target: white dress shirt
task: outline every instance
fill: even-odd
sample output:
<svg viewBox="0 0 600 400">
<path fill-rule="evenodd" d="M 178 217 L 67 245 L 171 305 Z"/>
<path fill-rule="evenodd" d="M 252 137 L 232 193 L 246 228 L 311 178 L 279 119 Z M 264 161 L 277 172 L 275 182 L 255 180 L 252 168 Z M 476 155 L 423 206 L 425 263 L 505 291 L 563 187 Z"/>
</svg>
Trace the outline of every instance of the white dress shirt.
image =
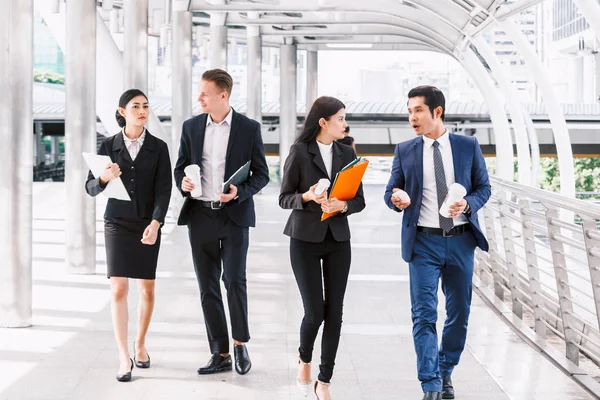
<svg viewBox="0 0 600 400">
<path fill-rule="evenodd" d="M 142 146 L 145 139 L 146 131 L 144 127 L 142 133 L 137 139 L 129 139 L 125 133 L 125 126 L 122 130 L 123 134 L 124 143 L 131 157 L 132 161 L 136 161 L 135 160 Z"/>
<path fill-rule="evenodd" d="M 435 140 L 422 135 L 423 141 L 423 195 L 418 222 L 419 226 L 435 228 L 440 228 L 439 221 L 439 209 L 437 195 L 437 190 L 435 177 L 434 158 L 434 149 L 433 144 Z M 455 177 L 453 159 L 451 145 L 447 129 L 442 136 L 437 139 L 442 157 L 447 188 L 455 182 Z M 468 222 L 466 215 L 461 214 L 453 219 L 454 226 L 462 225 Z"/>
<path fill-rule="evenodd" d="M 332 179 L 332 150 L 333 142 L 328 145 L 323 144 L 318 141 L 317 142 L 318 146 L 325 165 L 329 179 Z"/>
<path fill-rule="evenodd" d="M 201 169 L 201 175 L 202 195 L 197 199 L 207 201 L 219 201 L 219 193 L 222 189 L 222 185 L 225 180 L 224 176 L 225 172 L 226 154 L 231 128 L 232 113 L 232 108 L 222 122 L 217 124 L 211 120 L 210 113 L 207 117 L 207 122 L 205 132 Z"/>
</svg>

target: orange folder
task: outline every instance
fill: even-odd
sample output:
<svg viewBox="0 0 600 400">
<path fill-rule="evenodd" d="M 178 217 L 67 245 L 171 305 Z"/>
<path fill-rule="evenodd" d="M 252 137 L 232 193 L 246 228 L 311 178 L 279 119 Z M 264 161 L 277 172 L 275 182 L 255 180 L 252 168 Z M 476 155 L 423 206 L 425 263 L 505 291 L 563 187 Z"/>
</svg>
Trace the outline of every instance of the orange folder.
<svg viewBox="0 0 600 400">
<path fill-rule="evenodd" d="M 339 172 L 336 175 L 329 198 L 336 198 L 341 201 L 353 199 L 356 195 L 369 162 L 367 159 L 359 158 L 351 163 Z M 339 212 L 334 213 L 323 213 L 321 219 L 323 221 Z"/>
</svg>

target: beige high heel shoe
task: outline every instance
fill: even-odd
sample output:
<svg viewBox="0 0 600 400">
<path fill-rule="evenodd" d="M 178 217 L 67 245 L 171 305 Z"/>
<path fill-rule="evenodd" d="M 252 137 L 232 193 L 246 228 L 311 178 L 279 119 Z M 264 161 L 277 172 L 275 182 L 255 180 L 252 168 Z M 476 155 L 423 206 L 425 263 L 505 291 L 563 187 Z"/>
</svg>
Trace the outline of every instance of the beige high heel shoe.
<svg viewBox="0 0 600 400">
<path fill-rule="evenodd" d="M 300 392 L 304 397 L 308 397 L 311 391 L 312 384 L 312 380 L 309 379 L 307 382 L 301 382 L 297 377 L 296 384 Z M 298 366 L 303 365 L 310 365 L 310 363 L 305 363 L 298 359 Z"/>
<path fill-rule="evenodd" d="M 319 383 L 322 385 L 329 386 L 330 384 L 331 383 L 326 383 L 316 380 L 314 383 L 314 387 L 313 387 L 315 398 L 318 400 L 322 400 L 317 394 L 316 390 Z"/>
</svg>

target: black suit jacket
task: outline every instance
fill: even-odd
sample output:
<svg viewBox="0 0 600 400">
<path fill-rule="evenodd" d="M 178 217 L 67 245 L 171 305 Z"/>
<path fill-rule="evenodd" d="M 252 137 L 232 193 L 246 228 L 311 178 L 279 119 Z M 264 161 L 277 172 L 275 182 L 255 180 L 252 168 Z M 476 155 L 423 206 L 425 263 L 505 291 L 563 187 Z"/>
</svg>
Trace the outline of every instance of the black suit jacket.
<svg viewBox="0 0 600 400">
<path fill-rule="evenodd" d="M 254 227 L 256 223 L 254 204 L 252 197 L 262 189 L 269 181 L 269 173 L 262 138 L 260 124 L 233 110 L 231 126 L 226 155 L 225 174 L 223 181 L 228 179 L 242 166 L 250 160 L 250 176 L 247 181 L 237 186 L 238 192 L 238 198 L 227 203 L 224 208 L 231 220 L 240 227 Z M 184 122 L 182 132 L 178 159 L 174 171 L 174 175 L 177 186 L 185 198 L 178 221 L 178 225 L 187 225 L 191 206 L 194 199 L 190 198 L 190 193 L 181 191 L 181 184 L 185 174 L 184 170 L 188 165 L 197 164 L 203 171 L 202 162 L 202 157 L 207 119 L 207 114 L 201 114 Z"/>
<path fill-rule="evenodd" d="M 284 234 L 296 239 L 316 243 L 324 241 L 328 227 L 336 241 L 350 240 L 350 231 L 347 218 L 348 215 L 362 211 L 365 207 L 365 201 L 361 184 L 354 199 L 348 200 L 348 210 L 345 214 L 339 213 L 321 222 L 320 218 L 322 214 L 321 206 L 311 200 L 305 204 L 302 200 L 302 193 L 307 191 L 322 178 L 333 180 L 338 172 L 357 157 L 352 147 L 333 141 L 332 178 L 328 177 L 325 165 L 316 141 L 308 143 L 300 142 L 291 146 L 289 155 L 285 162 L 284 171 L 279 199 L 280 207 L 293 210 L 284 229 Z M 331 184 L 329 191 L 333 188 Z"/>
<path fill-rule="evenodd" d="M 98 154 L 107 155 L 111 158 L 112 162 L 118 164 L 122 172 L 121 179 L 131 198 L 131 202 L 109 198 L 104 215 L 104 219 L 117 218 L 136 218 L 156 220 L 163 224 L 168 210 L 172 188 L 171 167 L 168 148 L 165 142 L 153 136 L 146 130 L 146 137 L 134 162 L 132 160 L 124 143 L 122 132 L 104 140 L 99 149 Z M 87 193 L 92 196 L 96 196 L 104 190 L 105 186 L 101 185 L 99 178 L 95 178 L 90 171 L 85 186 Z"/>
</svg>

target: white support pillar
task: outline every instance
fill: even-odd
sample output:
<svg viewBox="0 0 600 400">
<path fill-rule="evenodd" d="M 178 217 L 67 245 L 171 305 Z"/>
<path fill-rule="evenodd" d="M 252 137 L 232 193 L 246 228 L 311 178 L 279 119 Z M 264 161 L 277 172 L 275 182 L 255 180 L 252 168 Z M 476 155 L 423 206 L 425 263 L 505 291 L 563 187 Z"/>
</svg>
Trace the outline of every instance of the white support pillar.
<svg viewBox="0 0 600 400">
<path fill-rule="evenodd" d="M 42 141 L 43 134 L 43 130 L 42 123 L 37 122 L 35 125 L 35 141 L 34 145 L 35 151 L 35 158 L 36 162 L 35 165 L 37 166 L 45 161 L 45 147 Z"/>
<path fill-rule="evenodd" d="M 262 38 L 260 35 L 260 26 L 247 26 L 247 103 L 247 117 L 255 120 L 262 124 Z"/>
<path fill-rule="evenodd" d="M 173 41 L 171 46 L 172 52 L 172 106 L 171 129 L 171 155 L 173 160 L 175 159 L 177 150 L 179 145 L 182 127 L 184 121 L 192 116 L 192 56 L 191 52 L 192 44 L 192 13 L 188 11 L 173 11 Z"/>
<path fill-rule="evenodd" d="M 492 82 L 491 78 L 473 51 L 469 47 L 462 55 L 464 60 L 459 60 L 463 66 L 474 80 L 489 108 L 490 118 L 493 125 L 494 138 L 496 150 L 496 175 L 501 178 L 506 180 L 513 181 L 513 148 L 509 125 L 499 91 Z"/>
<path fill-rule="evenodd" d="M 297 107 L 296 103 L 297 89 L 296 85 L 297 73 L 297 45 L 293 44 L 283 44 L 280 48 L 280 117 L 279 129 L 280 131 L 279 150 L 280 160 L 280 176 L 283 177 L 283 168 L 291 146 L 296 138 L 297 132 Z"/>
<path fill-rule="evenodd" d="M 519 183 L 526 185 L 531 185 L 531 167 L 528 136 L 521 104 L 519 97 L 506 75 L 504 66 L 501 64 L 487 42 L 480 36 L 471 39 L 474 45 L 475 45 L 490 67 L 493 75 L 498 83 L 506 101 L 507 106 L 511 116 L 513 130 L 517 147 L 518 171 L 518 175 Z"/>
<path fill-rule="evenodd" d="M 309 112 L 312 105 L 318 96 L 318 51 L 315 46 L 307 50 L 307 80 L 306 103 L 306 115 Z"/>
<path fill-rule="evenodd" d="M 65 181 L 66 191 L 65 202 L 67 211 L 66 216 L 66 254 L 67 272 L 74 274 L 94 274 L 96 270 L 96 255 L 95 200 L 85 193 L 83 186 L 88 174 L 88 169 L 82 156 L 82 152 L 96 152 L 96 13 L 95 3 L 91 1 L 69 1 L 66 6 L 66 49 L 65 56 L 66 78 L 65 156 Z"/>
<path fill-rule="evenodd" d="M 220 68 L 219 69 L 227 70 L 227 48 L 228 44 L 227 29 L 225 23 L 226 13 L 216 12 L 211 14 L 210 21 L 210 69 Z"/>
<path fill-rule="evenodd" d="M 147 94 L 148 82 L 148 0 L 124 0 L 123 4 L 124 8 L 124 49 L 123 53 L 124 61 L 124 85 L 126 89 L 136 88 Z"/>
<path fill-rule="evenodd" d="M 546 69 L 533 50 L 529 42 L 513 22 L 507 20 L 500 23 L 500 26 L 506 33 L 516 46 L 526 62 L 528 69 L 532 74 L 542 94 L 551 123 L 559 162 L 561 194 L 570 197 L 575 197 L 575 183 L 573 157 L 569 133 L 564 115 L 559 103 L 556 97 Z"/>
<path fill-rule="evenodd" d="M 594 55 L 595 73 L 595 100 L 600 103 L 600 52 Z M 600 42 L 600 39 L 597 41 Z M 600 48 L 600 44 L 599 42 L 599 46 Z"/>
<path fill-rule="evenodd" d="M 3 179 L 0 179 L 0 259 L 2 263 L 0 270 L 0 327 L 26 327 L 32 325 L 32 221 L 33 121 L 33 31 L 34 11 L 33 0 L 0 0 L 0 7 L 3 11 L 0 15 L 0 77 L 0 92 L 4 94 L 0 98 L 0 167 L 3 172 Z"/>
</svg>

